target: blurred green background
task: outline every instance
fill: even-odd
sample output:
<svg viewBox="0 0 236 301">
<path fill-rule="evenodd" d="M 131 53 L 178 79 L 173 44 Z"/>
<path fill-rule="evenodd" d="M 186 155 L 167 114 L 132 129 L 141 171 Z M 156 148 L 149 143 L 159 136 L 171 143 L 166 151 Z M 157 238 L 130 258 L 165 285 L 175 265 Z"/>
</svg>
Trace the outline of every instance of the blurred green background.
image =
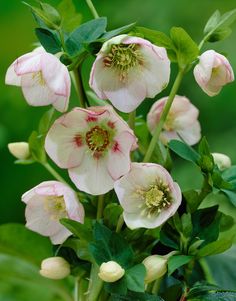
<svg viewBox="0 0 236 301">
<path fill-rule="evenodd" d="M 51 179 L 50 175 L 39 165 L 20 166 L 13 163 L 15 159 L 8 153 L 7 143 L 15 141 L 23 141 L 27 139 L 32 130 L 37 128 L 40 117 L 48 108 L 34 108 L 27 105 L 19 88 L 4 85 L 4 78 L 7 68 L 15 58 L 31 50 L 36 39 L 34 32 L 35 23 L 28 8 L 18 0 L 0 0 L 0 34 L 1 38 L 0 55 L 1 60 L 0 77 L 0 90 L 1 94 L 0 105 L 0 160 L 1 164 L 0 183 L 1 189 L 0 212 L 0 223 L 13 222 L 24 222 L 24 207 L 20 200 L 23 193 L 44 180 Z M 100 16 L 108 16 L 110 30 L 135 21 L 141 26 L 145 26 L 168 33 L 171 26 L 180 26 L 186 29 L 196 42 L 201 41 L 203 28 L 210 15 L 218 8 L 223 13 L 236 7 L 235 0 L 200 0 L 196 1 L 190 0 L 145 0 L 93 0 Z M 195 82 L 191 71 L 185 78 L 179 93 L 188 96 L 200 110 L 200 119 L 202 127 L 202 133 L 208 137 L 212 151 L 227 153 L 231 158 L 236 163 L 236 145 L 235 141 L 236 135 L 236 83 L 226 86 L 218 96 L 210 98 L 202 92 Z M 189 176 L 191 171 L 195 172 L 194 168 L 178 160 L 174 172 L 175 176 L 183 188 L 197 187 L 199 183 L 199 177 Z M 219 52 L 226 53 L 235 71 L 236 69 L 236 27 L 230 38 L 222 42 L 213 44 L 207 44 L 204 49 L 213 48 Z M 92 17 L 83 0 L 74 0 L 77 9 L 82 15 L 82 22 L 88 21 Z M 139 113 L 145 115 L 154 100 L 145 102 L 139 109 Z M 84 67 L 85 76 L 88 77 L 90 61 Z M 52 0 L 46 2 L 56 5 L 61 1 Z M 168 94 L 169 88 L 160 96 Z"/>
</svg>

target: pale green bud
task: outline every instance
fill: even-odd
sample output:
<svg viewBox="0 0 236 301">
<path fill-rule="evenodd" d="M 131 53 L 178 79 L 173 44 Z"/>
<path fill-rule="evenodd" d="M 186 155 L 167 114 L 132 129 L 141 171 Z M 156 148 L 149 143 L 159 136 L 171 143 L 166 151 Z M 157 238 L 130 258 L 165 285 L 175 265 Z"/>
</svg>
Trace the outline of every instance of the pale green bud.
<svg viewBox="0 0 236 301">
<path fill-rule="evenodd" d="M 113 282 L 117 281 L 122 278 L 125 273 L 125 271 L 117 262 L 113 261 L 109 261 L 101 264 L 100 269 L 98 275 L 103 281 L 108 282 Z"/>
<path fill-rule="evenodd" d="M 62 279 L 70 275 L 70 266 L 69 264 L 64 258 L 60 257 L 51 257 L 42 261 L 40 273 L 43 277 L 52 279 L 57 280 Z"/>
<path fill-rule="evenodd" d="M 145 283 L 149 283 L 162 277 L 167 271 L 167 258 L 162 257 L 164 256 L 154 255 L 152 255 L 145 258 L 142 263 L 143 263 L 146 269 L 146 272 Z"/>
<path fill-rule="evenodd" d="M 30 155 L 29 146 L 27 142 L 16 142 L 12 143 L 9 143 L 8 146 L 9 152 L 18 159 L 24 160 L 29 158 Z"/>
</svg>

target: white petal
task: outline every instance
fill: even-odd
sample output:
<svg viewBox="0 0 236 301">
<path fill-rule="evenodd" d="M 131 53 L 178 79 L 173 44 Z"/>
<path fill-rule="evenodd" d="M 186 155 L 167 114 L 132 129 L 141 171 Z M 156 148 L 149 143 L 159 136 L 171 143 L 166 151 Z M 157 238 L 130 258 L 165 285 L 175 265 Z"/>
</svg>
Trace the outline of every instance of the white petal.
<svg viewBox="0 0 236 301">
<path fill-rule="evenodd" d="M 196 122 L 192 124 L 193 125 L 183 130 L 179 130 L 178 133 L 181 138 L 188 144 L 190 145 L 194 145 L 194 144 L 198 143 L 201 138 L 201 127 L 199 122 L 198 121 L 194 121 Z"/>
<path fill-rule="evenodd" d="M 60 230 L 55 233 L 49 237 L 54 245 L 61 244 L 69 237 L 72 233 L 63 226 L 61 224 Z"/>
<path fill-rule="evenodd" d="M 19 86 L 21 86 L 21 76 L 18 76 L 15 71 L 14 67 L 14 63 L 8 68 L 5 79 L 5 84 Z"/>
</svg>

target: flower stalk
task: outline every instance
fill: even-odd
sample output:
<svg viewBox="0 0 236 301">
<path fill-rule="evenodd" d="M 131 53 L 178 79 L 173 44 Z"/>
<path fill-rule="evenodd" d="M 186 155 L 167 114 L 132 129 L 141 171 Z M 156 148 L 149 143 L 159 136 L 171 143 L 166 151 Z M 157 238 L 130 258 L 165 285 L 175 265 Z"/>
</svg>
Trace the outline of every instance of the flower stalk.
<svg viewBox="0 0 236 301">
<path fill-rule="evenodd" d="M 99 16 L 96 9 L 91 0 L 86 0 L 86 2 L 92 14 L 95 19 L 99 18 Z"/>
</svg>

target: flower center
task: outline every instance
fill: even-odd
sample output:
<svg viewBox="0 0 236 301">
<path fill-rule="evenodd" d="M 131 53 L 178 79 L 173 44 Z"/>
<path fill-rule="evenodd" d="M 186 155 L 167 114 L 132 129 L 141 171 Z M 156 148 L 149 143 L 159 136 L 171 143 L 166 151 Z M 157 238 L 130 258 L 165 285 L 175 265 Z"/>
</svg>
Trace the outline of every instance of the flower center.
<svg viewBox="0 0 236 301">
<path fill-rule="evenodd" d="M 102 152 L 106 149 L 110 142 L 109 139 L 109 135 L 108 131 L 98 126 L 96 126 L 86 133 L 86 142 L 90 150 L 98 152 Z"/>
<path fill-rule="evenodd" d="M 168 208 L 171 204 L 171 197 L 168 185 L 164 184 L 162 180 L 158 180 L 157 183 L 150 185 L 150 188 L 147 190 L 138 191 L 144 201 L 144 204 L 140 206 L 143 208 L 143 209 L 141 214 L 145 214 L 149 217 L 159 214 L 164 208 Z"/>
<path fill-rule="evenodd" d="M 47 212 L 48 212 L 52 220 L 59 220 L 64 217 L 67 217 L 67 213 L 65 204 L 64 197 L 62 196 L 48 196 L 45 200 L 45 208 Z"/>
<path fill-rule="evenodd" d="M 122 79 L 124 79 L 127 75 L 128 71 L 132 68 L 138 65 L 142 64 L 143 58 L 139 49 L 139 45 L 135 44 L 121 44 L 115 45 L 116 44 L 112 45 L 110 53 L 104 58 L 104 62 L 105 66 L 109 67 L 113 67 L 117 69 L 120 73 L 121 80 Z"/>
<path fill-rule="evenodd" d="M 36 84 L 43 86 L 45 86 L 45 84 L 46 84 L 44 79 L 43 76 L 42 72 L 40 71 L 33 73 L 32 77 Z"/>
</svg>

